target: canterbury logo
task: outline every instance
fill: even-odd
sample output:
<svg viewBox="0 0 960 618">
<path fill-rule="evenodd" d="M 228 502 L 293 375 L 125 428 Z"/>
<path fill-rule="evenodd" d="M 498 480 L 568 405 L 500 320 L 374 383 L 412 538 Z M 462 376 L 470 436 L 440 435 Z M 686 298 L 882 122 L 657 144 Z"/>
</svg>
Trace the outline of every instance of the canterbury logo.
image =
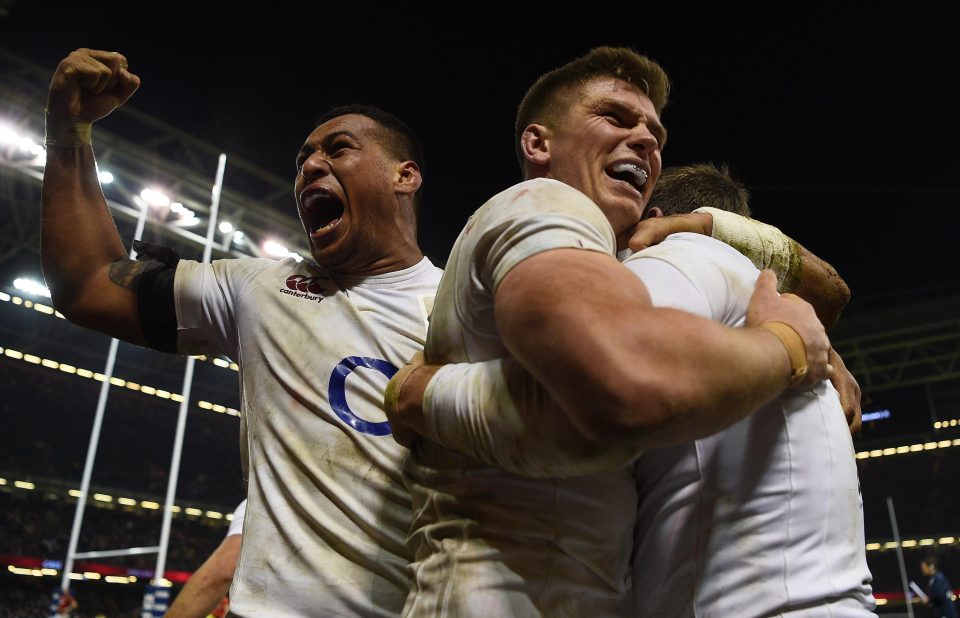
<svg viewBox="0 0 960 618">
<path fill-rule="evenodd" d="M 286 279 L 286 285 L 288 289 L 315 294 L 322 294 L 324 288 L 322 284 L 318 282 L 319 277 L 307 277 L 300 275 L 292 275 Z"/>
<path fill-rule="evenodd" d="M 301 275 L 291 275 L 286 280 L 286 289 L 281 288 L 281 292 L 295 297 L 306 298 L 319 302 L 323 300 L 323 296 L 325 289 L 324 282 L 330 281 L 325 277 L 308 277 Z"/>
</svg>

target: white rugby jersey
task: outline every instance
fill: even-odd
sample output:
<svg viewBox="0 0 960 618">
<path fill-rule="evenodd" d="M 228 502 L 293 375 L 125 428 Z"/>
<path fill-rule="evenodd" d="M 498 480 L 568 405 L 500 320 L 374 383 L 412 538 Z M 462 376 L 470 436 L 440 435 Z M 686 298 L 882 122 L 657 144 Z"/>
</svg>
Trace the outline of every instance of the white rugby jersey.
<svg viewBox="0 0 960 618">
<path fill-rule="evenodd" d="M 242 547 L 231 593 L 231 611 L 242 616 L 395 616 L 401 611 L 409 586 L 409 554 L 404 543 L 411 522 L 410 499 L 401 479 L 401 465 L 409 452 L 393 440 L 381 406 L 386 382 L 424 345 L 427 316 L 441 272 L 426 259 L 407 269 L 376 276 L 332 278 L 313 263 L 248 258 L 214 261 L 211 266 L 184 260 L 178 266 L 175 283 L 179 349 L 184 353 L 223 353 L 240 364 L 241 410 L 241 449 L 248 478 L 248 498 Z"/>
<path fill-rule="evenodd" d="M 498 470 L 423 439 L 413 449 L 404 472 L 411 482 L 415 517 L 410 539 L 416 562 L 413 588 L 404 611 L 404 615 L 464 617 L 589 616 L 616 615 L 625 591 L 637 496 L 631 469 L 569 479 L 532 479 Z M 508 272 L 521 261 L 548 249 L 580 248 L 614 255 L 615 233 L 600 210 L 583 193 L 552 179 L 525 181 L 495 196 L 472 216 L 453 247 L 432 313 L 426 352 L 429 363 L 480 361 L 509 356 L 494 322 L 494 290 Z"/>
<path fill-rule="evenodd" d="M 634 563 L 632 606 L 626 608 L 625 616 L 709 617 L 790 615 L 805 616 L 870 616 L 874 605 L 865 555 L 862 505 L 852 442 L 836 390 L 827 381 L 808 392 L 790 391 L 724 431 L 683 446 L 647 450 L 635 463 L 640 501 Z M 684 232 L 629 258 L 624 264 L 644 280 L 655 306 L 682 309 L 731 326 L 742 325 L 759 270 L 735 250 L 709 237 Z"/>
</svg>

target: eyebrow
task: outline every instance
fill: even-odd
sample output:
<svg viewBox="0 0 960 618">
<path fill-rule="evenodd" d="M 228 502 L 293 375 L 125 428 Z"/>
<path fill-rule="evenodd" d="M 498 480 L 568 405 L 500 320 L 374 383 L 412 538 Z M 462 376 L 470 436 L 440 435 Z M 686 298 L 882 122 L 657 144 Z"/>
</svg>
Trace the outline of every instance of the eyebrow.
<svg viewBox="0 0 960 618">
<path fill-rule="evenodd" d="M 644 112 L 628 106 L 617 100 L 604 98 L 598 102 L 598 107 L 602 106 L 606 106 L 614 108 L 619 111 L 638 118 L 644 116 Z M 667 139 L 667 130 L 659 121 L 651 122 L 646 123 L 647 128 L 656 139 L 661 150 L 665 146 Z"/>
</svg>

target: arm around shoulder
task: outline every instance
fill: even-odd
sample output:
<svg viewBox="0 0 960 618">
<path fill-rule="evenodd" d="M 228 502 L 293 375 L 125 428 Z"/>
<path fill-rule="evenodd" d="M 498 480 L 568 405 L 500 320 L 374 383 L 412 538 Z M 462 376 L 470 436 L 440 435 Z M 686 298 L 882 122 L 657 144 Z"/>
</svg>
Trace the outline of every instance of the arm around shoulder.
<svg viewBox="0 0 960 618">
<path fill-rule="evenodd" d="M 541 384 L 567 414 L 573 427 L 586 439 L 602 445 L 625 444 L 640 448 L 683 442 L 717 432 L 779 394 L 790 383 L 790 360 L 783 345 L 771 332 L 760 328 L 731 329 L 679 311 L 653 308 L 642 282 L 609 255 L 564 249 L 539 254 L 517 265 L 503 280 L 495 296 L 497 324 L 509 351 Z M 809 306 L 776 295 L 771 276 L 762 277 L 763 294 L 751 324 L 777 319 L 796 324 L 811 349 L 812 379 L 824 379 L 828 341 Z"/>
</svg>

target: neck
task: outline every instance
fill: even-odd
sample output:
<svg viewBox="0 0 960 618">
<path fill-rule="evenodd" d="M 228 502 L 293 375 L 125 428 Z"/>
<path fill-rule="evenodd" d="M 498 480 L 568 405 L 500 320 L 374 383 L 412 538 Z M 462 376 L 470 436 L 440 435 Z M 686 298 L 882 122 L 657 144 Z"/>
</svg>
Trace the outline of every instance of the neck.
<svg viewBox="0 0 960 618">
<path fill-rule="evenodd" d="M 413 238 L 403 238 L 395 243 L 385 251 L 374 254 L 368 253 L 364 258 L 356 254 L 339 263 L 329 263 L 320 264 L 324 269 L 334 275 L 350 277 L 360 277 L 380 275 L 405 269 L 414 266 L 423 259 L 423 254 Z"/>
<path fill-rule="evenodd" d="M 371 262 L 360 269 L 354 269 L 348 273 L 341 273 L 357 276 L 365 276 L 380 275 L 405 269 L 414 266 L 423 259 L 423 255 L 419 248 L 415 244 L 411 247 L 409 247 L 404 251 L 391 253 Z"/>
</svg>

